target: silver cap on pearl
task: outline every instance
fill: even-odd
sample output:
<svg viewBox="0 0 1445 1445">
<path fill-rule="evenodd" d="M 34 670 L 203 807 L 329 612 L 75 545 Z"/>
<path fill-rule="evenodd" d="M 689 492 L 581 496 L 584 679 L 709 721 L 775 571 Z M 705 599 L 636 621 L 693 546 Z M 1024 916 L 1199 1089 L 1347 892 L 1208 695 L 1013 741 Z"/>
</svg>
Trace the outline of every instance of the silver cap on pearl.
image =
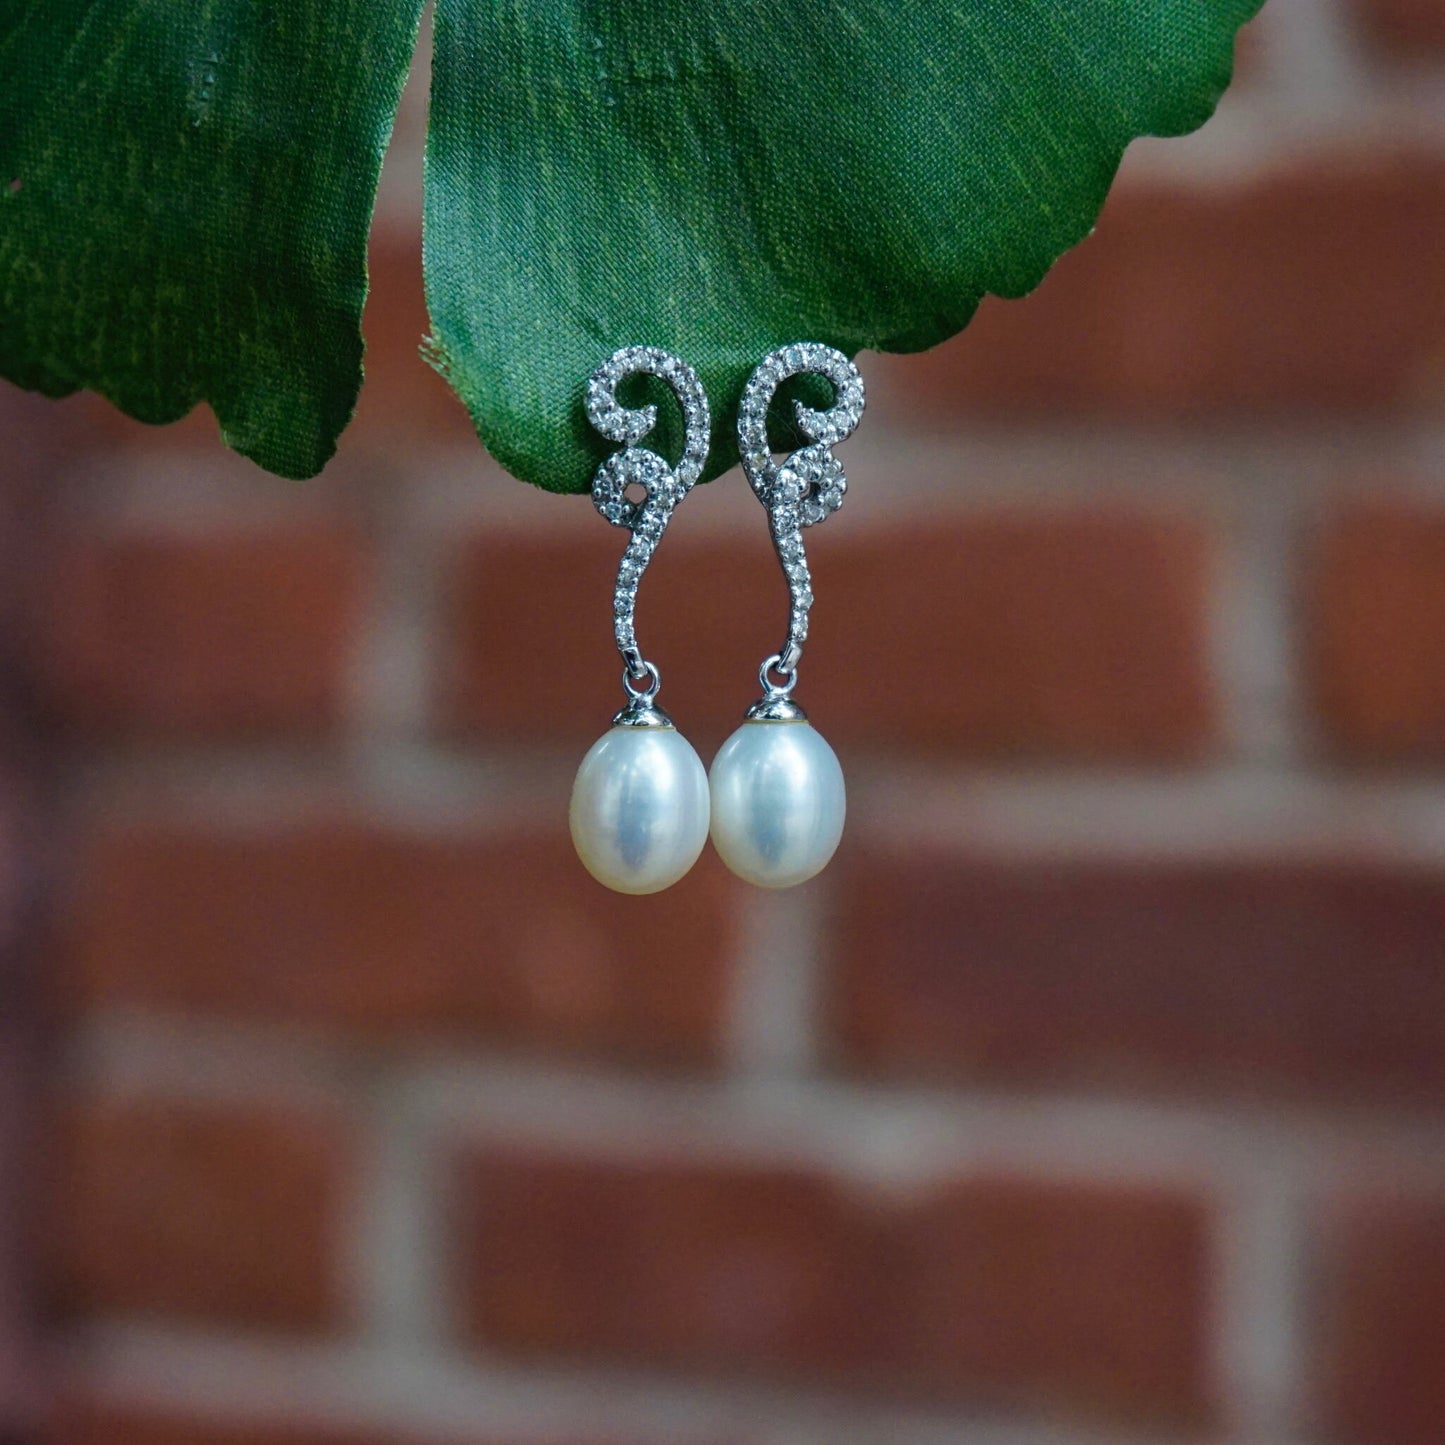
<svg viewBox="0 0 1445 1445">
<path fill-rule="evenodd" d="M 796 703 L 783 693 L 771 691 L 746 711 L 745 720 L 749 722 L 808 722 L 807 713 Z"/>
<path fill-rule="evenodd" d="M 634 647 L 623 649 L 625 665 L 622 676 L 623 688 L 629 702 L 613 719 L 613 726 L 650 729 L 673 728 L 672 719 L 654 703 L 660 686 L 660 673 L 655 665 L 642 659 L 640 652 Z M 636 685 L 645 678 L 646 686 Z"/>
<path fill-rule="evenodd" d="M 808 722 L 807 713 L 791 699 L 791 692 L 797 681 L 797 664 L 801 654 L 801 645 L 790 641 L 786 654 L 775 654 L 764 660 L 759 669 L 759 680 L 764 689 L 764 696 L 745 713 L 745 720 L 749 722 Z M 780 683 L 774 682 L 772 674 L 775 669 L 784 680 Z"/>
<path fill-rule="evenodd" d="M 627 706 L 613 717 L 613 726 L 631 728 L 674 729 L 674 723 L 666 712 L 656 705 L 649 695 L 632 696 Z"/>
</svg>

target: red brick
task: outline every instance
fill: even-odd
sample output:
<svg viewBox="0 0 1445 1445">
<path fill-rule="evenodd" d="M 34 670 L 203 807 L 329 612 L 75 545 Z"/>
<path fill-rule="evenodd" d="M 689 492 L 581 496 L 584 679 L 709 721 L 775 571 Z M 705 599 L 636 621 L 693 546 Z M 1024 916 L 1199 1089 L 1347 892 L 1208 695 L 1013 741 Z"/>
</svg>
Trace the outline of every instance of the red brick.
<svg viewBox="0 0 1445 1445">
<path fill-rule="evenodd" d="M 1116 1417 L 1194 1425 L 1210 1417 L 1215 1401 L 1209 1366 L 1212 1264 L 1208 1214 L 1202 1202 L 1163 1190 L 1002 1179 L 957 1182 L 896 1223 L 892 1259 L 903 1260 L 907 1289 L 897 1316 L 905 1322 L 899 1363 L 907 1375 L 951 1389 L 971 1388 L 992 1403 L 1062 1414 L 1075 1408 Z"/>
<path fill-rule="evenodd" d="M 862 1071 L 1051 1086 L 1114 1086 L 1171 1091 L 1241 1090 L 1330 1099 L 1445 1099 L 1445 973 L 1440 966 L 1440 939 L 1445 936 L 1445 874 L 1325 864 L 1220 864 L 998 863 L 916 854 L 904 858 L 858 855 L 838 882 L 840 955 L 828 1006 L 838 1056 Z"/>
<path fill-rule="evenodd" d="M 1311 691 L 1327 739 L 1336 747 L 1376 761 L 1445 755 L 1445 511 L 1375 504 L 1351 509 L 1328 522 L 1317 542 L 1307 582 Z"/>
<path fill-rule="evenodd" d="M 1231 84 L 1232 91 L 1250 90 L 1269 83 L 1270 46 L 1264 28 L 1256 19 L 1244 25 L 1238 34 L 1235 47 L 1233 78 Z"/>
<path fill-rule="evenodd" d="M 8 512 L 21 500 L 32 502 L 28 514 L 33 521 L 41 516 L 36 494 L 49 493 L 60 470 L 73 459 L 76 450 L 70 420 L 75 407 L 70 403 L 57 403 L 0 379 L 0 428 L 5 436 L 4 479 Z"/>
<path fill-rule="evenodd" d="M 1074 759 L 1191 757 L 1206 749 L 1215 726 L 1206 637 L 1210 538 L 1193 523 L 1150 516 L 1077 510 L 1060 513 L 995 512 L 906 532 L 840 528 L 812 545 L 817 604 L 799 695 L 818 725 L 835 743 L 973 754 L 1056 756 Z M 602 537 L 476 542 L 457 586 L 454 712 L 477 732 L 507 740 L 551 733 L 581 748 L 606 725 L 619 691 L 608 604 L 619 551 Z M 666 705 L 707 757 L 758 694 L 756 666 L 782 640 L 787 596 L 762 525 L 753 541 L 689 542 L 663 548 L 644 583 L 639 606 L 640 634 L 665 673 Z M 526 635 L 543 641 L 549 664 L 528 681 L 526 708 L 496 682 L 496 665 L 516 639 L 519 598 L 527 598 Z M 568 587 L 538 588 L 536 577 L 568 577 Z M 893 701 L 901 685 L 910 697 L 907 709 Z"/>
<path fill-rule="evenodd" d="M 182 1317 L 205 1321 L 312 1331 L 334 1327 L 342 1314 L 336 1275 L 337 1238 L 348 1185 L 349 1150 L 334 1121 L 306 1116 L 195 1105 L 91 1099 L 75 1104 L 57 1121 L 57 1179 L 47 1218 L 55 1297 L 69 1311 Z"/>
<path fill-rule="evenodd" d="M 1356 0 L 1366 35 L 1383 51 L 1394 58 L 1405 60 L 1438 61 L 1445 59 L 1445 8 L 1436 0 Z"/>
<path fill-rule="evenodd" d="M 348 668 L 366 590 L 367 561 L 356 538 L 330 524 L 293 523 L 284 530 L 209 536 L 158 534 L 73 538 L 55 557 L 36 602 L 39 668 L 51 704 L 78 730 L 216 736 L 276 731 L 314 733 L 333 726 L 344 707 Z"/>
<path fill-rule="evenodd" d="M 78 392 L 55 401 L 33 394 L 33 406 L 27 411 L 17 432 L 20 444 L 29 448 L 45 446 L 55 458 L 71 462 L 95 455 L 140 450 L 203 455 L 208 449 L 221 450 L 218 424 L 209 407 L 201 404 L 175 423 L 159 426 L 140 423 L 125 415 L 96 392 Z"/>
<path fill-rule="evenodd" d="M 223 832 L 162 822 L 104 829 L 92 839 L 80 858 L 69 949 L 81 1002 L 126 1004 L 227 1015 L 388 1041 L 420 1036 L 482 1037 L 512 1043 L 670 1063 L 707 1061 L 715 1051 L 727 998 L 736 887 L 712 858 L 672 890 L 645 900 L 614 895 L 586 878 L 565 840 L 420 835 L 341 819 L 267 830 Z M 553 800 L 560 833 L 566 797 Z"/>
<path fill-rule="evenodd" d="M 1154 421 L 1321 411 L 1371 413 L 1445 402 L 1445 222 L 1445 161 L 1433 153 L 1332 152 L 1318 160 L 1238 182 L 1192 187 L 1126 182 L 1113 192 L 1094 236 L 1062 260 L 1033 297 L 1021 302 L 988 301 L 964 336 L 922 357 L 874 365 L 891 382 L 889 406 L 950 426 L 977 412 L 1045 416 L 1099 413 Z"/>
<path fill-rule="evenodd" d="M 30 1184 L 43 1136 L 32 1128 L 42 1030 L 31 990 L 17 979 L 20 971 L 13 943 L 17 921 L 14 914 L 19 898 L 0 900 L 0 984 L 0 1441 L 29 1419 L 39 1392 L 40 1336 L 33 1303 L 34 1265 L 28 1232 L 34 1196 Z M 0 879 L 10 880 L 13 865 L 0 849 Z M 0 838 L 12 822 L 0 809 Z"/>
<path fill-rule="evenodd" d="M 421 355 L 422 343 L 430 331 L 423 290 L 419 231 L 406 239 L 373 232 L 370 259 L 371 288 L 362 325 L 366 344 L 364 380 L 353 425 L 343 436 L 337 457 L 342 466 L 377 449 L 453 446 L 480 449 L 467 410 L 441 376 Z"/>
<path fill-rule="evenodd" d="M 1361 1202 L 1337 1212 L 1325 1230 L 1318 1316 L 1323 1320 L 1316 1382 L 1325 1396 L 1330 1438 L 1354 1445 L 1438 1445 L 1445 1434 L 1445 1199 L 1396 1198 Z"/>
<path fill-rule="evenodd" d="M 105 1404 L 68 1404 L 60 1409 L 45 1434 L 43 1445 L 425 1445 L 416 1436 L 307 1427 L 281 1422 L 234 1423 L 211 1413 L 200 1415 L 180 1411 Z"/>
<path fill-rule="evenodd" d="M 845 1202 L 825 1180 L 792 1173 L 657 1165 L 611 1165 L 572 1159 L 487 1155 L 468 1174 L 466 1232 L 472 1248 L 473 1323 L 478 1339 L 528 1353 L 619 1356 L 678 1364 L 776 1364 L 783 1369 L 819 1369 L 834 1356 L 859 1365 L 868 1357 L 862 1342 L 873 1320 L 866 1311 L 838 1311 L 852 1280 L 835 1270 L 862 1241 L 862 1221 L 851 1218 Z"/>
<path fill-rule="evenodd" d="M 43 1445 L 432 1445 L 432 1437 L 417 1432 L 303 1424 L 286 1415 L 240 1422 L 228 1419 L 216 1410 L 196 1412 L 95 1400 L 65 1403 L 58 1408 L 43 1438 Z M 586 1442 L 574 1437 L 528 1435 L 525 1445 L 628 1445 L 623 1436 L 592 1437 Z M 469 1438 L 476 1445 L 524 1445 L 523 1439 L 480 1434 Z M 446 1445 L 464 1445 L 461 1438 L 449 1433 Z"/>
<path fill-rule="evenodd" d="M 1205 1370 L 1207 1221 L 1201 1204 L 1169 1193 L 997 1179 L 960 1181 L 914 1198 L 790 1170 L 663 1162 L 601 1162 L 492 1152 L 471 1161 L 464 1198 L 472 1336 L 486 1346 L 532 1356 L 628 1361 L 708 1372 L 750 1372 L 1066 1415 L 1084 1413 L 1138 1421 L 1197 1423 L 1211 1411 Z"/>
</svg>

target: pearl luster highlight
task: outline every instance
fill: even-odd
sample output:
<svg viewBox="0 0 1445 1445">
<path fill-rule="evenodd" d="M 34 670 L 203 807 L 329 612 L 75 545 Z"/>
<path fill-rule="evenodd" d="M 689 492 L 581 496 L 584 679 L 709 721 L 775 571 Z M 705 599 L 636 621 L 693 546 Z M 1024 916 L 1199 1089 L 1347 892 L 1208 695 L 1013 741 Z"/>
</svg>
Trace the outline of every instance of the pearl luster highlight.
<svg viewBox="0 0 1445 1445">
<path fill-rule="evenodd" d="M 678 881 L 694 865 L 706 841 L 709 823 L 709 794 L 706 773 L 694 749 L 674 728 L 614 726 L 587 752 L 575 777 L 568 818 L 575 848 L 586 870 L 599 882 L 616 891 L 636 895 L 655 893 Z"/>
<path fill-rule="evenodd" d="M 715 848 L 731 870 L 746 881 L 768 889 L 789 887 L 813 877 L 829 862 L 841 839 L 845 814 L 845 787 L 841 767 L 829 743 L 805 721 L 747 721 L 724 743 L 711 768 L 711 835 Z"/>
</svg>

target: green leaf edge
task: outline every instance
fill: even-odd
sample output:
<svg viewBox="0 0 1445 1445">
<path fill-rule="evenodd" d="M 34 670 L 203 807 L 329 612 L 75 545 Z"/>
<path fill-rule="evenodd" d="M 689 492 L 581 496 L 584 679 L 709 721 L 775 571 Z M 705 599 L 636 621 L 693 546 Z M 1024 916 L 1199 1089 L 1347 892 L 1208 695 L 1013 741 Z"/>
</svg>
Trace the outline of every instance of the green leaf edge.
<svg viewBox="0 0 1445 1445">
<path fill-rule="evenodd" d="M 63 376 L 64 367 L 39 358 L 19 358 L 6 364 L 5 374 L 17 384 L 56 400 L 90 389 L 141 423 L 161 425 L 177 422 L 203 403 L 213 407 L 225 445 L 276 475 L 300 481 L 317 475 L 335 453 L 340 434 L 353 418 L 364 375 L 365 334 L 355 332 L 355 380 L 330 437 L 298 466 L 284 457 L 295 445 L 276 442 L 274 432 L 247 419 L 245 398 L 230 400 L 211 394 L 199 383 L 174 407 L 148 407 L 128 399 L 125 388 L 91 383 L 83 376 Z M 1143 126 L 1103 158 L 1093 185 L 1081 180 L 1080 222 L 1066 231 L 1063 243 L 1050 258 L 1025 271 L 1020 285 L 983 285 L 975 294 L 963 293 L 955 307 L 936 315 L 934 322 L 906 335 L 815 336 L 854 357 L 863 349 L 908 354 L 929 349 L 966 329 L 986 295 L 1018 300 L 1039 286 L 1058 259 L 1093 233 L 1128 146 L 1137 138 L 1172 138 L 1190 133 L 1209 121 L 1233 78 L 1234 66 L 1232 52 L 1217 81 L 1194 97 L 1171 97 L 1179 115 Z M 365 244 L 374 223 L 381 167 L 391 142 L 405 74 L 399 77 L 386 113 L 387 119 L 367 153 L 370 201 L 362 233 L 362 261 L 355 295 L 356 314 L 362 314 L 371 289 Z M 489 441 L 487 421 L 479 408 L 468 408 L 480 442 L 505 470 L 522 480 L 559 494 L 582 494 L 590 488 L 591 474 L 528 476 L 527 459 Z M 735 402 L 718 408 L 714 447 L 702 480 L 714 479 L 736 464 L 736 448 L 731 436 Z M 418 354 L 457 390 L 451 378 L 454 362 L 434 333 L 422 340 Z M 1241 16 L 1233 28 L 1234 37 L 1262 7 L 1263 0 L 1235 0 Z M 737 395 L 755 358 L 738 358 L 727 396 Z M 610 448 L 581 427 L 581 437 L 599 462 Z M 422 221 L 423 249 L 429 252 L 429 217 L 424 210 Z M 410 49 L 413 55 L 420 25 L 420 7 L 413 25 Z M 427 303 L 431 315 L 431 266 L 426 267 Z M 779 336 L 777 345 L 800 338 Z"/>
<path fill-rule="evenodd" d="M 0 376 L 52 400 L 62 400 L 83 391 L 93 392 L 133 419 L 147 425 L 170 425 L 183 419 L 204 403 L 216 416 L 221 443 L 268 472 L 288 480 L 307 480 L 317 476 L 336 453 L 341 435 L 354 417 L 364 377 L 365 340 L 361 322 L 370 293 L 369 243 L 375 221 L 381 171 L 393 138 L 401 97 L 415 56 L 425 7 L 424 0 L 402 0 L 412 11 L 403 64 L 398 68 L 371 143 L 358 155 L 369 201 L 346 245 L 355 246 L 358 262 L 354 282 L 342 298 L 346 315 L 357 318 L 344 335 L 345 352 L 338 357 L 354 377 L 345 393 L 319 426 L 315 445 L 270 425 L 264 415 L 256 417 L 258 388 L 241 386 L 228 398 L 213 378 L 185 385 L 187 378 L 177 378 L 178 399 L 174 405 L 151 405 L 141 398 L 143 382 L 132 389 L 91 378 L 84 367 L 57 356 L 7 354 L 5 331 L 0 328 Z M 13 192 L 0 190 L 0 222 L 4 217 L 4 204 Z"/>
<path fill-rule="evenodd" d="M 1092 186 L 1081 176 L 1077 209 L 1081 220 L 1064 232 L 1064 240 L 1036 265 L 1017 271 L 1017 285 L 987 278 L 975 293 L 962 293 L 956 306 L 936 314 L 934 320 L 904 334 L 776 336 L 771 344 L 777 346 L 800 340 L 825 342 L 853 359 L 863 350 L 916 355 L 965 331 L 986 296 L 1014 301 L 1034 292 L 1062 256 L 1093 235 L 1127 149 L 1136 139 L 1173 138 L 1193 133 L 1210 120 L 1233 81 L 1239 33 L 1261 10 L 1265 0 L 1200 0 L 1206 4 L 1228 4 L 1239 18 L 1228 29 L 1229 45 L 1217 72 L 1203 78 L 1194 94 L 1182 89 L 1160 97 L 1160 108 L 1169 110 L 1129 134 L 1117 147 L 1101 151 Z M 423 213 L 423 272 L 432 331 L 422 342 L 418 352 L 464 401 L 482 447 L 513 477 L 558 495 L 583 495 L 590 490 L 593 471 L 614 448 L 587 426 L 580 402 L 584 378 L 579 378 L 573 417 L 573 438 L 591 456 L 586 471 L 541 469 L 527 452 L 489 434 L 489 419 L 482 407 L 468 404 L 454 372 L 464 368 L 438 335 L 433 298 L 431 214 L 429 206 Z M 717 379 L 718 367 L 702 368 L 713 406 L 713 444 L 701 481 L 715 480 L 737 464 L 735 429 L 737 398 L 760 356 L 734 357 L 721 383 Z M 670 391 L 646 382 L 646 400 L 661 403 L 658 427 L 648 443 L 669 455 L 680 449 L 680 415 Z M 826 403 L 827 385 L 807 379 L 797 393 L 815 406 Z M 775 406 L 773 435 L 786 438 L 791 424 L 787 408 Z"/>
</svg>

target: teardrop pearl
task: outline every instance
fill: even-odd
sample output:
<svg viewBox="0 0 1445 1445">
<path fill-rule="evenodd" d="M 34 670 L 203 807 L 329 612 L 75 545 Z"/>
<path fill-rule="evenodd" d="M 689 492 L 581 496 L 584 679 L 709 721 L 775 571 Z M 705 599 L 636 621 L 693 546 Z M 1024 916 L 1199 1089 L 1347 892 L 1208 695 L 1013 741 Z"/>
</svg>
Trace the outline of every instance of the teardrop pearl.
<svg viewBox="0 0 1445 1445">
<path fill-rule="evenodd" d="M 672 727 L 613 726 L 586 754 L 575 778 L 569 812 L 570 829 L 579 858 L 594 879 L 617 892 L 638 895 L 658 892 L 681 879 L 697 860 L 707 839 L 709 820 L 709 794 L 706 773 L 695 749 Z"/>
<path fill-rule="evenodd" d="M 765 888 L 787 888 L 813 877 L 829 862 L 841 839 L 845 814 L 845 787 L 841 767 L 829 743 L 804 720 L 774 721 L 746 721 L 723 745 L 713 763 L 710 776 L 713 845 L 730 869 L 742 879 Z"/>
</svg>

